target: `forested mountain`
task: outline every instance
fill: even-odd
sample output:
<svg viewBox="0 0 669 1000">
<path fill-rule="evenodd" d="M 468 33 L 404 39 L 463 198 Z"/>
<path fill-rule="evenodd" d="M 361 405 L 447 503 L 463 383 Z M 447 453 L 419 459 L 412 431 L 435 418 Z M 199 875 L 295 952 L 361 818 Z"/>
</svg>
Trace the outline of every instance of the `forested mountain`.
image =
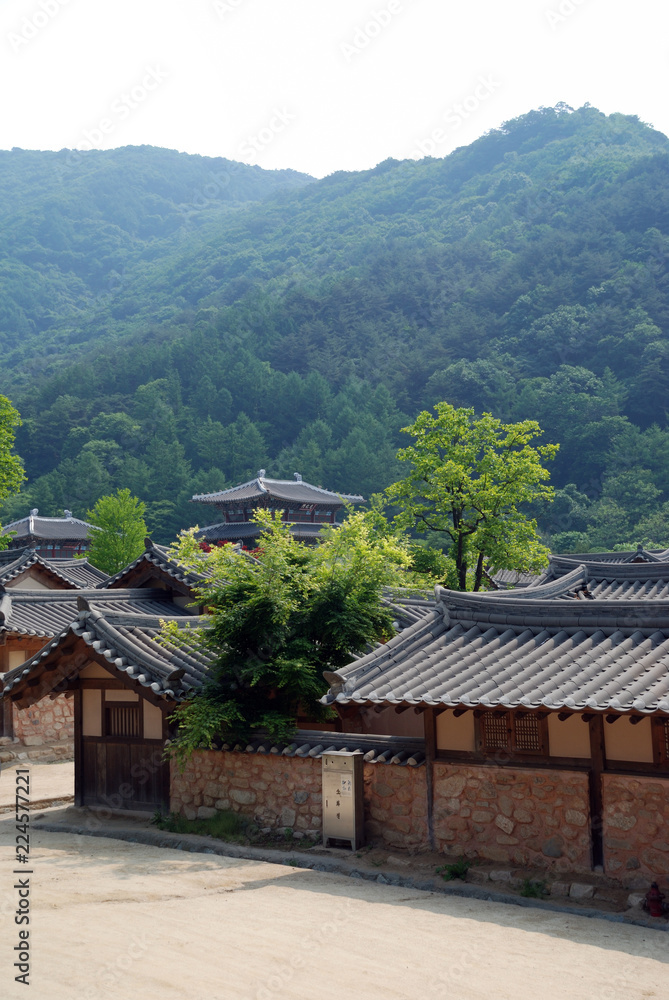
<svg viewBox="0 0 669 1000">
<path fill-rule="evenodd" d="M 144 147 L 92 154 L 30 153 L 0 153 L 0 291 L 1 385 L 25 418 L 17 441 L 31 480 L 3 512 L 4 519 L 35 505 L 45 514 L 68 508 L 81 515 L 100 494 L 124 485 L 149 503 L 148 521 L 160 541 L 203 516 L 187 498 L 251 476 L 262 465 L 270 475 L 301 475 L 330 488 L 370 494 L 401 474 L 394 457 L 403 424 L 440 399 L 489 411 L 507 420 L 534 417 L 561 449 L 552 471 L 559 499 L 540 519 L 555 548 L 607 547 L 632 540 L 669 545 L 669 284 L 669 139 L 632 117 L 561 106 L 529 113 L 440 160 L 386 161 L 371 171 L 335 174 L 319 181 L 291 172 L 272 172 Z"/>
</svg>

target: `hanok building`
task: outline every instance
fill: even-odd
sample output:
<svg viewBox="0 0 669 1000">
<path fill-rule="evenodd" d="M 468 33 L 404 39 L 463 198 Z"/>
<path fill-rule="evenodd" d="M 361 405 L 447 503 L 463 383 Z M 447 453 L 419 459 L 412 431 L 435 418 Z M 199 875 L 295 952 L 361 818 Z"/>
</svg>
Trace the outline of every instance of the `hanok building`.
<svg viewBox="0 0 669 1000">
<path fill-rule="evenodd" d="M 305 483 L 299 473 L 294 473 L 294 480 L 277 480 L 267 478 L 265 470 L 261 468 L 256 478 L 246 483 L 211 494 L 194 495 L 191 501 L 216 507 L 223 516 L 221 522 L 200 529 L 199 536 L 202 541 L 210 545 L 226 542 L 238 542 L 255 544 L 260 530 L 252 520 L 257 510 L 264 509 L 280 515 L 282 520 L 290 524 L 291 531 L 296 538 L 308 542 L 316 541 L 324 524 L 337 524 L 337 514 L 347 505 L 365 502 L 362 496 L 336 493 Z"/>
<path fill-rule="evenodd" d="M 373 729 L 395 734 L 402 719 L 404 734 L 424 734 L 428 765 L 426 793 L 430 845 L 449 853 L 473 855 L 515 866 L 548 865 L 560 869 L 602 866 L 607 874 L 623 879 L 638 870 L 653 877 L 669 874 L 669 846 L 660 834 L 669 821 L 669 562 L 655 554 L 650 560 L 610 559 L 577 562 L 570 557 L 553 557 L 542 583 L 515 591 L 467 594 L 437 588 L 435 608 L 386 643 L 327 677 L 331 688 L 323 701 L 337 709 L 344 729 L 364 733 Z"/>
<path fill-rule="evenodd" d="M 49 517 L 40 517 L 37 508 L 31 510 L 28 516 L 5 525 L 2 529 L 2 534 L 12 536 L 9 543 L 9 549 L 33 548 L 38 554 L 49 557 L 73 557 L 88 551 L 92 533 L 98 529 L 93 525 L 74 517 L 71 511 L 65 509 L 63 518 Z"/>
<path fill-rule="evenodd" d="M 263 823 L 283 830 L 288 825 L 317 834 L 321 827 L 321 756 L 339 749 L 361 753 L 370 767 L 382 764 L 377 782 L 382 790 L 402 773 L 409 784 L 416 780 L 414 772 L 425 771 L 423 740 L 344 735 L 330 732 L 298 731 L 293 738 L 278 743 L 264 738 L 222 747 L 220 751 L 197 751 L 184 774 L 163 760 L 164 745 L 171 732 L 169 718 L 176 706 L 200 689 L 212 665 L 212 655 L 188 641 L 187 629 L 197 621 L 192 617 L 140 614 L 81 601 L 77 617 L 33 658 L 4 677 L 4 697 L 24 712 L 58 692 L 67 692 L 73 699 L 75 727 L 75 804 L 85 806 L 148 811 L 183 811 L 187 816 L 211 815 L 214 803 L 227 801 L 233 808 L 250 810 Z M 177 622 L 183 637 L 178 645 L 157 641 L 164 618 Z M 255 777 L 257 792 L 250 787 L 250 779 Z"/>
<path fill-rule="evenodd" d="M 71 587 L 63 589 L 0 589 L 0 673 L 6 677 L 41 650 L 56 636 L 62 635 L 77 616 L 81 602 L 104 613 L 159 617 L 192 616 L 189 611 L 172 601 L 172 592 L 163 587 L 105 588 L 106 578 L 93 588 Z M 24 711 L 3 695 L 0 714 L 0 735 L 11 736 L 33 745 L 72 738 L 74 733 L 72 702 L 63 691 L 56 692 L 50 703 L 32 705 Z"/>
</svg>

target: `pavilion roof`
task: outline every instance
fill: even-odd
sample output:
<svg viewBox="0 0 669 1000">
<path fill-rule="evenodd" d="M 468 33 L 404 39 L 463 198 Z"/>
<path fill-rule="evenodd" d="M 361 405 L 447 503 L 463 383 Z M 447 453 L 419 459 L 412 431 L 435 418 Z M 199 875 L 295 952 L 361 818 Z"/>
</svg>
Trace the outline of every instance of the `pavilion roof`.
<svg viewBox="0 0 669 1000">
<path fill-rule="evenodd" d="M 16 542 L 25 537 L 56 542 L 60 540 L 65 541 L 84 540 L 88 539 L 93 531 L 99 530 L 96 526 L 72 516 L 68 510 L 65 517 L 40 517 L 35 508 L 25 517 L 5 525 L 1 530 L 2 535 L 12 533 Z"/>
<path fill-rule="evenodd" d="M 219 506 L 237 506 L 241 504 L 253 504 L 259 501 L 273 500 L 285 504 L 313 504 L 324 507 L 341 507 L 346 503 L 362 503 L 365 499 L 361 496 L 332 492 L 305 482 L 295 473 L 295 480 L 279 480 L 266 477 L 265 470 L 260 470 L 256 478 L 242 484 L 215 493 L 194 495 L 191 501 Z"/>
</svg>

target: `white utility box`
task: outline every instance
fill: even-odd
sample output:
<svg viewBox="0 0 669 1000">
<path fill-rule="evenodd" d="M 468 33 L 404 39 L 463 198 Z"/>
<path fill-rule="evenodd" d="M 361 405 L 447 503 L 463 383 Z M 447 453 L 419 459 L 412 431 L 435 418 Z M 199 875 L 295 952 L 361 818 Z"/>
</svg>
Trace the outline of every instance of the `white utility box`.
<svg viewBox="0 0 669 1000">
<path fill-rule="evenodd" d="M 323 846 L 342 846 L 340 843 L 330 845 L 331 841 L 349 841 L 352 850 L 358 849 L 364 842 L 363 754 L 343 751 L 332 751 L 322 755 L 323 836 Z"/>
</svg>

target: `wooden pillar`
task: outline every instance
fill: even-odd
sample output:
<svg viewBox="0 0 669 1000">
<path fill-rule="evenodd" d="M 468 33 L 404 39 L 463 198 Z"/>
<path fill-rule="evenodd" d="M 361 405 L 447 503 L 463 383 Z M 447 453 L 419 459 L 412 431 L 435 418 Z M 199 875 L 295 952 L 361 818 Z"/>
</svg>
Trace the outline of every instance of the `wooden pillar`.
<svg viewBox="0 0 669 1000">
<path fill-rule="evenodd" d="M 601 714 L 597 713 L 589 721 L 589 726 L 591 761 L 589 777 L 590 819 L 591 847 L 591 862 L 593 868 L 603 866 L 604 862 L 603 839 L 603 800 L 602 777 L 605 766 L 604 720 Z"/>
<path fill-rule="evenodd" d="M 436 754 L 436 716 L 433 708 L 429 708 L 423 713 L 424 723 L 426 762 L 427 825 L 428 837 L 430 849 L 434 851 L 436 849 L 433 818 L 434 808 L 434 761 Z"/>
<path fill-rule="evenodd" d="M 14 716 L 14 711 L 13 704 L 10 698 L 4 698 L 0 703 L 0 736 L 10 737 L 14 737 L 14 726 L 13 722 Z"/>
<path fill-rule="evenodd" d="M 82 744 L 82 713 L 83 712 L 81 687 L 77 687 L 74 692 L 74 800 L 75 806 L 83 806 L 83 775 Z"/>
</svg>

